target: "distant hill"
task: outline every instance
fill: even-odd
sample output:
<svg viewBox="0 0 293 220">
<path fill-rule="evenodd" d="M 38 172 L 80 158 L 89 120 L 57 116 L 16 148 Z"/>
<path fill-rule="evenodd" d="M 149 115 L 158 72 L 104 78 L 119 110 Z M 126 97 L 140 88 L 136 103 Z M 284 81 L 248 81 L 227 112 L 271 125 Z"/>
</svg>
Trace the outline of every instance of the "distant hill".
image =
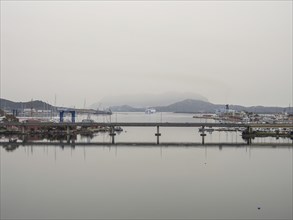
<svg viewBox="0 0 293 220">
<path fill-rule="evenodd" d="M 209 102 L 199 100 L 187 99 L 186 100 L 180 101 L 167 106 L 159 106 L 155 107 L 156 110 L 162 112 L 215 112 L 215 110 L 219 107 Z"/>
<path fill-rule="evenodd" d="M 141 112 L 145 111 L 145 108 L 135 108 L 128 105 L 123 105 L 121 106 L 112 106 L 110 109 L 115 112 Z"/>
<path fill-rule="evenodd" d="M 238 105 L 230 105 L 230 108 L 239 111 L 244 111 L 258 113 L 277 113 L 288 112 L 288 113 L 292 112 L 293 108 L 285 107 L 286 108 L 280 107 L 274 107 L 256 106 L 246 107 Z"/>
<path fill-rule="evenodd" d="M 186 100 L 176 102 L 172 104 L 164 106 L 148 106 L 155 108 L 159 112 L 171 112 L 194 113 L 204 113 L 202 112 L 211 113 L 215 113 L 216 110 L 221 109 L 226 107 L 222 104 L 214 104 L 207 101 L 190 99 L 184 99 Z M 46 109 L 51 109 L 56 111 L 57 107 L 51 105 L 45 102 L 39 100 L 26 102 L 15 102 L 8 100 L 4 99 L 0 99 L 0 109 L 3 109 L 11 111 L 15 109 L 21 110 L 24 109 L 28 109 L 33 108 L 37 110 Z M 285 108 L 281 107 L 276 107 L 254 106 L 248 107 L 237 105 L 229 105 L 229 108 L 234 110 L 258 113 L 280 113 L 285 112 L 292 113 L 293 108 L 289 109 L 289 107 Z M 144 107 L 133 107 L 129 105 L 119 105 L 117 106 L 111 106 L 110 109 L 114 112 L 144 112 L 146 108 Z"/>
<path fill-rule="evenodd" d="M 159 112 L 171 112 L 194 113 L 204 113 L 202 112 L 211 113 L 215 113 L 216 110 L 220 109 L 225 108 L 225 105 L 221 104 L 214 104 L 209 102 L 198 100 L 189 99 L 185 99 L 185 100 L 177 102 L 174 103 L 166 106 L 151 106 L 154 108 Z M 232 109 L 239 111 L 244 111 L 258 113 L 275 113 L 288 112 L 292 111 L 292 109 L 279 107 L 270 107 L 258 106 L 246 107 L 238 105 L 229 105 L 229 108 Z M 123 112 L 131 111 L 131 112 L 135 111 L 140 112 L 145 110 L 145 108 L 136 108 L 129 106 L 115 106 L 111 107 L 112 111 Z"/>
<path fill-rule="evenodd" d="M 134 108 L 145 108 L 149 106 L 164 106 L 169 105 L 173 103 L 178 102 L 185 99 L 192 99 L 197 100 L 208 101 L 207 98 L 206 98 L 199 94 L 194 93 L 180 92 L 165 92 L 167 93 L 155 94 L 131 94 L 127 95 L 109 96 L 105 97 L 98 102 L 90 106 L 90 108 L 96 109 L 102 107 L 106 108 L 112 106 L 120 106 L 127 105 L 124 107 L 130 106 Z"/>
<path fill-rule="evenodd" d="M 38 100 L 26 102 L 15 102 L 8 100 L 4 99 L 0 99 L 0 109 L 3 109 L 11 111 L 13 110 L 17 110 L 28 109 L 33 108 L 37 110 L 45 109 L 49 109 L 56 110 L 56 107 L 53 106 L 45 102 Z"/>
</svg>

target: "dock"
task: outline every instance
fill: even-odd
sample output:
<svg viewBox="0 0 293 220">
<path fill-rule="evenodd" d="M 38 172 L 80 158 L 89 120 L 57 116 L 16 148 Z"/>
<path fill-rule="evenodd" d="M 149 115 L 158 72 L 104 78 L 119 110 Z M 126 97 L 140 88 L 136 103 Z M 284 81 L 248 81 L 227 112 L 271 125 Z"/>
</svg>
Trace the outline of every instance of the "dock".
<svg viewBox="0 0 293 220">
<path fill-rule="evenodd" d="M 212 128 L 245 128 L 245 138 L 248 144 L 251 144 L 251 140 L 255 137 L 255 129 L 263 128 L 286 129 L 287 133 L 284 135 L 280 134 L 280 138 L 284 136 L 293 139 L 293 123 L 278 123 L 274 124 L 252 123 L 247 124 L 241 123 L 203 123 L 161 122 L 95 122 L 62 122 L 58 123 L 50 122 L 29 122 L 25 123 L 17 122 L 3 122 L 0 126 L 5 128 L 14 127 L 19 130 L 15 133 L 24 135 L 31 132 L 30 128 L 36 128 L 40 133 L 45 134 L 51 132 L 55 129 L 58 129 L 54 132 L 69 136 L 76 133 L 78 127 L 86 127 L 90 128 L 101 127 L 108 128 L 109 134 L 111 137 L 111 144 L 115 144 L 115 136 L 117 132 L 115 130 L 116 127 L 152 127 L 156 128 L 156 144 L 160 144 L 160 136 L 162 135 L 160 132 L 160 128 L 163 127 L 186 128 L 186 127 L 193 128 L 200 128 L 201 130 L 200 135 L 202 139 L 201 144 L 205 144 L 205 128 L 211 129 Z"/>
</svg>

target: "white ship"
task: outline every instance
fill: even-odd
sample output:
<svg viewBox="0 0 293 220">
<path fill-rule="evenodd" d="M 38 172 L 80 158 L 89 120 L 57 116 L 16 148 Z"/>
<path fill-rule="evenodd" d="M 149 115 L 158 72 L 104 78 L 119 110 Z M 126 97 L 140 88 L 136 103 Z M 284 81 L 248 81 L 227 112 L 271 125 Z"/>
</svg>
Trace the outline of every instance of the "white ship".
<svg viewBox="0 0 293 220">
<path fill-rule="evenodd" d="M 156 110 L 153 108 L 147 108 L 145 111 L 146 114 L 151 114 L 156 113 Z"/>
</svg>

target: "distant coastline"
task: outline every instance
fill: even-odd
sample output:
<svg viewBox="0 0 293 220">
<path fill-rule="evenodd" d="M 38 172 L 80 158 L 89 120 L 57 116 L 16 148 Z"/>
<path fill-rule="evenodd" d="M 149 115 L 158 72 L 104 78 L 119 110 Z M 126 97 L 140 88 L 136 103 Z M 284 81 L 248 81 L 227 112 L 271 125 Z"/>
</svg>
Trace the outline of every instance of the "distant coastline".
<svg viewBox="0 0 293 220">
<path fill-rule="evenodd" d="M 214 113 L 220 109 L 225 108 L 226 104 L 214 104 L 210 102 L 206 101 L 190 99 L 186 99 L 169 105 L 163 106 L 148 106 L 154 108 L 158 112 L 163 112 L 186 113 L 190 114 L 201 113 Z M 0 109 L 12 112 L 14 109 L 19 111 L 24 109 L 47 110 L 57 111 L 61 107 L 51 105 L 48 103 L 39 100 L 24 102 L 16 102 L 4 99 L 0 99 Z M 245 106 L 229 104 L 230 108 L 237 111 L 242 111 L 255 113 L 262 114 L 271 114 L 282 113 L 286 112 L 292 115 L 293 111 L 293 107 L 283 107 L 261 106 L 255 106 L 245 107 Z M 142 107 L 139 108 L 128 105 L 120 105 L 118 106 L 110 106 L 109 108 L 113 112 L 144 112 L 146 108 Z M 61 108 L 66 108 L 65 106 Z M 73 107 L 69 109 L 74 109 Z"/>
</svg>

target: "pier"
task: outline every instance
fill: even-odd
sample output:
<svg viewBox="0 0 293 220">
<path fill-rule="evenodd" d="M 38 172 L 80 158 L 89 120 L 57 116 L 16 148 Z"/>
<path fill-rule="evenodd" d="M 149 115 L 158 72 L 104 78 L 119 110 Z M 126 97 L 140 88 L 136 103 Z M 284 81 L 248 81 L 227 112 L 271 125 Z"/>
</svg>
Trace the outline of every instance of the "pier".
<svg viewBox="0 0 293 220">
<path fill-rule="evenodd" d="M 55 133 L 63 134 L 69 136 L 77 133 L 77 127 L 83 127 L 92 128 L 99 127 L 108 128 L 109 134 L 111 138 L 111 144 L 116 144 L 115 139 L 116 134 L 115 129 L 117 127 L 137 127 L 139 130 L 139 127 L 152 127 L 156 128 L 156 133 L 154 134 L 156 138 L 156 144 L 159 145 L 160 143 L 160 138 L 163 134 L 160 131 L 160 127 L 165 127 L 184 128 L 188 127 L 193 128 L 200 128 L 200 135 L 202 139 L 201 144 L 205 144 L 205 135 L 206 137 L 205 129 L 218 128 L 244 128 L 246 137 L 247 144 L 251 144 L 251 139 L 255 137 L 255 129 L 264 128 L 283 129 L 287 129 L 288 133 L 283 135 L 276 136 L 293 138 L 293 123 L 264 124 L 258 123 L 253 124 L 251 123 L 247 124 L 239 123 L 187 123 L 165 122 L 112 122 L 108 123 L 102 122 L 62 122 L 58 123 L 48 122 L 29 122 L 25 123 L 15 122 L 6 122 L 1 124 L 1 126 L 6 128 L 14 126 L 19 130 L 15 134 L 25 135 L 31 132 L 29 128 L 36 128 L 39 133 L 45 134 L 50 132 L 56 128 Z M 66 139 L 70 141 L 70 137 Z"/>
</svg>

